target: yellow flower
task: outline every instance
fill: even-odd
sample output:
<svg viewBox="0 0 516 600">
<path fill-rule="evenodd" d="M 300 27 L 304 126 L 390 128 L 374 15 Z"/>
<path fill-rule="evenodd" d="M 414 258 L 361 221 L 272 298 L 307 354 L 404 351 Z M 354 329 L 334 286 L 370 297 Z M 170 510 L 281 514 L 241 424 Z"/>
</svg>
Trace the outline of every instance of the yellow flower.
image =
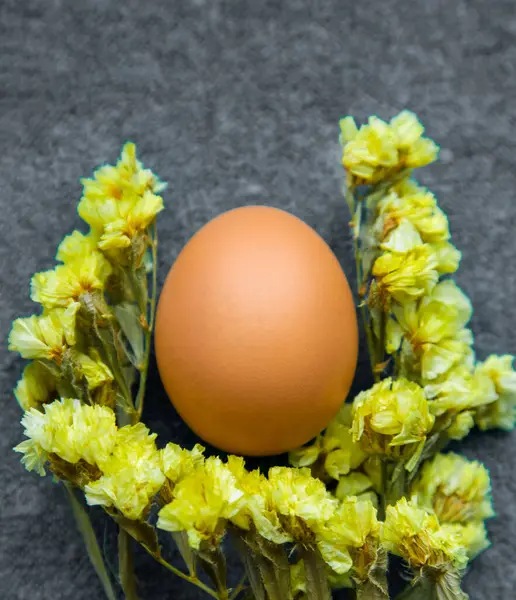
<svg viewBox="0 0 516 600">
<path fill-rule="evenodd" d="M 196 550 L 200 549 L 203 543 L 213 548 L 219 544 L 225 532 L 226 521 L 237 514 L 242 500 L 243 492 L 238 488 L 236 479 L 228 468 L 219 458 L 211 457 L 206 460 L 204 464 L 178 482 L 174 489 L 174 499 L 160 510 L 157 527 L 171 532 L 186 531 L 188 538 L 189 545 Z"/>
<path fill-rule="evenodd" d="M 466 550 L 469 562 L 478 556 L 478 555 L 490 546 L 486 528 L 483 521 L 472 521 L 466 524 L 456 523 L 442 523 L 440 528 L 451 533 Z"/>
<path fill-rule="evenodd" d="M 438 454 L 430 461 L 425 463 L 418 478 L 412 487 L 412 493 L 417 496 L 418 505 L 434 511 L 440 522 L 459 522 L 464 523 L 471 520 L 482 520 L 494 516 L 490 494 L 490 480 L 488 471 L 482 464 L 476 461 L 470 461 L 464 457 L 453 453 Z"/>
<path fill-rule="evenodd" d="M 380 524 L 377 519 L 376 510 L 371 502 L 353 497 L 345 499 L 335 512 L 331 519 L 317 529 L 317 545 L 323 559 L 334 572 L 340 575 L 344 574 L 354 567 L 354 576 L 361 581 L 367 580 L 369 571 L 376 560 L 379 540 Z"/>
<path fill-rule="evenodd" d="M 482 363 L 478 364 L 476 372 L 487 377 L 493 382 L 497 396 L 496 402 L 480 407 L 475 416 L 476 424 L 483 430 L 494 428 L 499 428 L 509 431 L 513 429 L 516 423 L 516 373 L 513 367 L 514 356 L 509 355 L 491 355 Z"/>
<path fill-rule="evenodd" d="M 311 540 L 311 527 L 318 523 L 323 523 L 331 517 L 337 505 L 337 501 L 328 493 L 322 481 L 311 476 L 309 468 L 294 469 L 283 467 L 274 467 L 269 470 L 268 478 L 270 495 L 276 511 L 282 517 L 281 521 L 286 531 L 290 533 L 293 539 L 302 543 Z"/>
<path fill-rule="evenodd" d="M 245 468 L 243 459 L 235 456 L 229 456 L 227 466 L 236 479 L 238 488 L 242 490 L 244 494 L 237 513 L 231 519 L 232 523 L 237 527 L 244 530 L 250 530 L 252 523 L 260 535 L 272 543 L 279 544 L 292 541 L 291 535 L 285 531 L 273 501 L 273 489 L 269 481 L 257 470 L 249 472 Z"/>
<path fill-rule="evenodd" d="M 366 391 L 360 393 L 353 402 L 353 420 L 352 431 L 354 440 L 360 443 L 362 449 L 369 454 L 387 455 L 406 458 L 406 469 L 412 469 L 421 451 L 427 435 L 433 427 L 434 417 L 430 414 L 427 401 L 422 388 L 416 384 L 404 379 L 394 380 L 387 378 Z"/>
<path fill-rule="evenodd" d="M 455 273 L 459 266 L 462 254 L 455 246 L 448 242 L 441 242 L 430 245 L 431 251 L 436 262 L 436 269 L 440 275 Z"/>
<path fill-rule="evenodd" d="M 473 411 L 465 411 L 456 415 L 449 426 L 447 427 L 446 432 L 450 439 L 459 441 L 466 437 L 475 424 Z"/>
<path fill-rule="evenodd" d="M 53 453 L 65 461 L 73 464 L 83 460 L 92 465 L 102 466 L 110 455 L 113 449 L 117 433 L 114 414 L 112 410 L 98 405 L 83 405 L 78 400 L 64 399 L 43 405 L 44 413 L 32 408 L 25 414 L 21 421 L 25 429 L 24 433 L 30 440 L 31 444 L 25 443 L 21 444 L 15 450 L 25 452 L 32 446 L 38 447 L 41 451 L 48 454 Z"/>
<path fill-rule="evenodd" d="M 146 191 L 143 196 L 136 201 L 127 203 L 121 202 L 119 206 L 119 217 L 104 223 L 104 231 L 99 243 L 99 247 L 104 250 L 123 248 L 130 246 L 132 240 L 137 234 L 145 231 L 154 220 L 157 214 L 164 208 L 161 196 L 156 195 L 149 191 Z"/>
<path fill-rule="evenodd" d="M 418 302 L 408 302 L 401 306 L 394 305 L 392 309 L 393 317 L 388 320 L 386 328 L 386 351 L 392 355 L 401 347 L 402 366 L 406 372 L 418 375 L 426 382 L 441 376 L 454 366 L 464 361 L 470 352 L 473 340 L 471 332 L 464 327 L 471 317 L 472 311 L 470 301 L 452 280 L 445 280 L 436 285 L 431 294 L 423 298 Z"/>
<path fill-rule="evenodd" d="M 447 411 L 453 411 L 458 412 L 494 402 L 497 398 L 496 388 L 493 382 L 482 369 L 471 370 L 467 364 L 461 364 L 449 371 L 446 376 L 425 387 L 425 393 L 431 401 L 431 407 L 433 414 L 440 415 Z"/>
<path fill-rule="evenodd" d="M 363 126 L 358 129 L 352 117 L 347 117 L 340 122 L 341 134 L 340 139 L 344 147 L 342 163 L 356 183 L 376 183 L 406 168 L 420 167 L 432 162 L 437 158 L 438 148 L 433 141 L 422 137 L 424 129 L 414 114 L 404 110 L 388 124 L 377 117 L 370 117 L 368 124 Z"/>
<path fill-rule="evenodd" d="M 18 402 L 24 411 L 38 407 L 42 404 L 52 399 L 56 391 L 56 380 L 52 373 L 39 362 L 32 362 L 25 367 L 22 378 L 18 382 L 14 391 L 15 396 Z"/>
<path fill-rule="evenodd" d="M 113 450 L 110 455 L 98 463 L 103 475 L 97 480 L 89 483 L 85 488 L 87 502 L 91 505 L 103 505 L 107 507 L 114 507 L 129 519 L 138 520 L 144 517 L 145 512 L 148 508 L 152 499 L 157 493 L 165 481 L 165 477 L 161 469 L 161 456 L 155 445 L 156 434 L 151 434 L 141 422 L 135 425 L 120 428 L 117 433 Z"/>
<path fill-rule="evenodd" d="M 193 472 L 195 469 L 203 464 L 205 459 L 204 454 L 205 448 L 197 443 L 191 451 L 182 448 L 178 445 L 173 443 L 168 443 L 161 451 L 162 470 L 165 475 L 172 483 L 176 483 L 186 476 Z"/>
<path fill-rule="evenodd" d="M 14 321 L 9 337 L 9 350 L 19 352 L 22 357 L 28 359 L 45 359 L 54 360 L 59 364 L 66 349 L 75 344 L 75 317 L 79 304 L 72 304 L 66 309 L 56 309 L 45 315 L 39 316 L 34 315 L 27 318 L 19 318 Z"/>
<path fill-rule="evenodd" d="M 93 179 L 83 179 L 84 192 L 83 199 L 101 202 L 105 200 L 120 200 L 127 195 L 141 195 L 147 190 L 155 192 L 161 191 L 166 187 L 150 170 L 144 169 L 136 157 L 136 146 L 128 141 L 123 147 L 120 159 L 115 166 L 108 165 L 101 167 L 95 171 Z"/>
<path fill-rule="evenodd" d="M 391 120 L 390 125 L 397 139 L 397 146 L 401 161 L 408 167 L 412 168 L 425 166 L 436 160 L 438 154 L 439 148 L 432 140 L 421 136 L 424 132 L 424 128 L 417 118 L 415 114 L 409 111 L 405 110 Z"/>
<path fill-rule="evenodd" d="M 457 535 L 448 529 L 441 527 L 435 515 L 427 513 L 424 509 L 418 507 L 415 501 L 403 498 L 394 506 L 388 506 L 386 512 L 386 519 L 381 528 L 381 541 L 384 548 L 388 551 L 403 558 L 414 568 L 431 567 L 446 570 L 450 565 L 456 568 L 463 568 L 467 561 L 466 553 Z"/>
<path fill-rule="evenodd" d="M 351 496 L 357 496 L 369 490 L 373 487 L 373 483 L 369 477 L 364 473 L 356 471 L 340 477 L 338 485 L 335 491 L 335 494 L 338 499 L 342 501 Z"/>
<path fill-rule="evenodd" d="M 445 214 L 438 206 L 434 195 L 425 188 L 419 187 L 413 180 L 404 180 L 398 184 L 385 196 L 379 201 L 376 208 L 378 217 L 374 227 L 380 242 L 384 241 L 392 230 L 396 228 L 405 220 L 411 223 L 417 231 L 424 243 L 446 242 L 450 237 L 448 220 Z"/>
<path fill-rule="evenodd" d="M 85 235 L 76 230 L 69 235 L 65 237 L 59 246 L 57 252 L 56 259 L 66 264 L 74 262 L 77 260 L 82 260 L 87 256 L 96 250 L 98 239 L 92 234 Z"/>
<path fill-rule="evenodd" d="M 78 301 L 83 294 L 89 293 L 99 290 L 103 290 L 107 279 L 111 273 L 111 266 L 101 253 L 95 251 L 78 258 L 71 262 L 58 266 L 53 270 L 36 274 L 33 278 L 31 284 L 31 297 L 35 302 L 39 302 L 46 308 L 51 309 L 55 307 L 66 307 L 73 303 Z"/>
<path fill-rule="evenodd" d="M 354 441 L 350 430 L 352 419 L 352 409 L 351 404 L 344 404 L 336 417 L 332 420 L 323 434 L 317 438 L 314 444 L 297 449 L 289 454 L 289 462 L 296 467 L 304 467 L 313 465 L 319 459 L 324 460 L 324 467 L 329 476 L 337 480 L 342 476 L 359 467 L 367 456 Z"/>
<path fill-rule="evenodd" d="M 75 348 L 71 351 L 70 355 L 76 369 L 76 371 L 84 376 L 88 384 L 88 389 L 93 390 L 108 382 L 113 381 L 113 375 L 108 366 L 103 363 L 98 353 L 95 349 L 90 350 L 90 355 L 79 352 Z"/>
<path fill-rule="evenodd" d="M 429 293 L 437 282 L 438 274 L 436 269 L 437 262 L 430 246 L 425 244 L 416 246 L 407 252 L 384 252 L 374 263 L 372 273 L 375 280 L 375 286 L 372 291 L 371 303 L 375 304 L 379 301 L 382 306 L 388 306 L 391 298 L 400 303 L 404 303 Z"/>
</svg>

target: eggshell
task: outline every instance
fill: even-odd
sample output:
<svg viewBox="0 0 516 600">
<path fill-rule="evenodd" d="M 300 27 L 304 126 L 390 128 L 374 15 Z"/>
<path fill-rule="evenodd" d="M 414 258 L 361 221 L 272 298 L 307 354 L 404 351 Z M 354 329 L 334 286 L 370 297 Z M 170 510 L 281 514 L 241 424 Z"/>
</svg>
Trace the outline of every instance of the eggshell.
<svg viewBox="0 0 516 600">
<path fill-rule="evenodd" d="M 179 414 L 202 439 L 224 451 L 246 455 L 272 455 L 298 447 L 318 434 L 334 416 L 345 399 L 354 376 L 358 347 L 356 311 L 347 280 L 335 256 L 321 237 L 300 219 L 277 208 L 251 206 L 229 211 L 212 220 L 197 232 L 182 250 L 167 276 L 158 306 L 155 343 L 159 371 L 166 390 Z"/>
</svg>

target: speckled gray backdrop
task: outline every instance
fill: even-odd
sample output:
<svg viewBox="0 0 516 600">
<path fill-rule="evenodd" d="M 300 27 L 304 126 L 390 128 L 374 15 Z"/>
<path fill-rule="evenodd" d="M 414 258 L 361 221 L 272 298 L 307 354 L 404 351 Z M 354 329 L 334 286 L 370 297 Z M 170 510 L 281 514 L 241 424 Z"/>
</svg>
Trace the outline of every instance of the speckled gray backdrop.
<svg viewBox="0 0 516 600">
<path fill-rule="evenodd" d="M 197 228 L 224 209 L 261 202 L 288 209 L 311 224 L 332 245 L 347 273 L 352 275 L 346 211 L 339 193 L 337 122 L 342 115 L 391 117 L 406 106 L 418 113 L 442 148 L 442 161 L 420 175 L 437 194 L 450 219 L 455 242 L 465 253 L 458 279 L 477 308 L 473 322 L 480 358 L 493 351 L 516 353 L 516 248 L 514 234 L 516 215 L 516 21 L 514 0 L 447 0 L 303 1 L 127 0 L 122 2 L 95 0 L 0 0 L 0 337 L 5 340 L 14 317 L 34 311 L 28 296 L 30 274 L 50 267 L 58 240 L 79 224 L 74 207 L 80 195 L 79 178 L 104 161 L 113 161 L 125 139 L 135 140 L 144 161 L 171 184 L 165 196 L 167 210 L 160 217 L 161 247 L 159 278 L 161 283 L 176 254 Z M 85 554 L 61 490 L 49 480 L 25 473 L 11 449 L 21 439 L 20 414 L 11 392 L 23 365 L 17 357 L 7 353 L 4 340 L 1 347 L 0 599 L 6 600 L 101 600 L 102 593 Z M 465 582 L 473 600 L 513 598 L 516 539 L 516 433 L 473 435 L 463 446 L 468 455 L 482 458 L 492 471 L 497 518 L 488 525 L 495 545 L 476 561 Z M 196 589 L 182 584 L 141 554 L 136 555 L 142 600 L 202 598 Z M 164 439 L 193 440 L 167 403 L 153 365 L 145 419 Z"/>
</svg>

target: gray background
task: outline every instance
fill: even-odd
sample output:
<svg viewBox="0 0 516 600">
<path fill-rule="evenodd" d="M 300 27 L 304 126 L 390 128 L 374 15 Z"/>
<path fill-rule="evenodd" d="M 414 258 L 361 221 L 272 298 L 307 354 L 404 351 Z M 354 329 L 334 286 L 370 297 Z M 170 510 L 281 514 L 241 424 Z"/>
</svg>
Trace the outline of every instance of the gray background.
<svg viewBox="0 0 516 600">
<path fill-rule="evenodd" d="M 207 1 L 0 0 L 0 338 L 6 340 L 12 318 L 35 310 L 28 297 L 31 273 L 50 267 L 58 240 L 80 224 L 74 210 L 81 192 L 78 180 L 101 163 L 114 160 L 124 140 L 136 141 L 143 161 L 171 185 L 165 195 L 167 210 L 160 217 L 160 283 L 179 249 L 202 224 L 223 210 L 245 204 L 264 203 L 288 209 L 311 224 L 332 246 L 348 274 L 353 277 L 346 210 L 339 192 L 338 118 L 348 113 L 362 119 L 373 113 L 388 119 L 405 107 L 417 112 L 443 150 L 441 162 L 421 172 L 421 179 L 435 191 L 450 219 L 455 244 L 465 252 L 458 279 L 472 299 L 476 310 L 472 325 L 480 358 L 491 352 L 516 352 L 515 302 L 516 138 L 516 24 L 514 0 L 243 1 L 225 2 Z M 49 480 L 26 474 L 10 449 L 21 440 L 20 413 L 11 391 L 21 372 L 22 361 L 7 352 L 4 340 L 1 347 L 0 598 L 8 600 L 102 599 L 102 593 L 85 554 L 61 490 Z M 494 546 L 475 562 L 464 584 L 474 600 L 509 598 L 516 583 L 514 556 L 516 548 L 516 434 L 474 434 L 462 446 L 467 454 L 484 460 L 492 472 L 497 518 L 488 524 Z M 153 364 L 144 420 L 166 440 L 193 441 L 165 399 Z M 170 598 L 191 599 L 203 597 L 140 554 L 136 556 L 143 600 Z M 357 386 L 366 385 L 363 353 Z"/>
</svg>

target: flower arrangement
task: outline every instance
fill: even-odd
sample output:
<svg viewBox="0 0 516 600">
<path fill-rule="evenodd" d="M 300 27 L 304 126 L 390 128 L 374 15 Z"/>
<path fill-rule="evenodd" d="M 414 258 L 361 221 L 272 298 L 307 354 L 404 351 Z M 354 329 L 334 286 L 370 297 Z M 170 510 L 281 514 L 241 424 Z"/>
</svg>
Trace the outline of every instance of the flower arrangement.
<svg viewBox="0 0 516 600">
<path fill-rule="evenodd" d="M 375 384 L 355 397 L 311 444 L 290 452 L 291 467 L 272 467 L 267 474 L 247 470 L 241 457 L 206 457 L 202 445 L 187 450 L 173 443 L 158 448 L 155 435 L 141 422 L 156 302 L 157 215 L 163 208 L 163 183 L 137 160 L 135 145 L 127 143 L 116 165 L 100 167 L 91 179 L 84 179 L 78 213 L 91 229 L 85 234 L 76 231 L 64 238 L 57 250 L 58 267 L 33 276 L 30 297 L 42 307 L 39 314 L 14 320 L 8 347 L 30 361 L 14 391 L 22 410 L 26 439 L 16 447 L 27 470 L 44 475 L 48 471 L 65 486 L 91 559 L 109 600 L 116 600 L 121 591 L 128 600 L 139 598 L 131 560 L 131 539 L 137 542 L 165 568 L 218 600 L 326 600 L 335 588 L 347 588 L 361 600 L 390 598 L 387 573 L 392 554 L 401 558 L 411 579 L 399 599 L 435 597 L 449 600 L 467 598 L 459 584 L 466 565 L 489 545 L 484 521 L 493 516 L 489 475 L 484 466 L 454 453 L 442 453 L 449 441 L 463 439 L 473 427 L 513 429 L 516 421 L 516 377 L 511 356 L 494 356 L 476 363 L 471 332 L 467 327 L 472 311 L 469 300 L 450 277 L 459 266 L 460 253 L 450 242 L 449 224 L 434 195 L 411 178 L 414 170 L 436 160 L 438 149 L 415 116 L 406 110 L 388 123 L 374 117 L 359 129 L 350 116 L 341 121 L 342 162 L 346 172 L 345 196 L 351 212 L 360 305 Z M 87 505 L 100 505 L 119 527 L 117 582 L 109 575 L 88 515 Z M 230 538 L 242 556 L 246 576 L 236 587 L 228 588 L 224 550 L 225 538 Z M 185 571 L 167 561 L 160 540 L 171 535 L 185 563 Z"/>
</svg>

